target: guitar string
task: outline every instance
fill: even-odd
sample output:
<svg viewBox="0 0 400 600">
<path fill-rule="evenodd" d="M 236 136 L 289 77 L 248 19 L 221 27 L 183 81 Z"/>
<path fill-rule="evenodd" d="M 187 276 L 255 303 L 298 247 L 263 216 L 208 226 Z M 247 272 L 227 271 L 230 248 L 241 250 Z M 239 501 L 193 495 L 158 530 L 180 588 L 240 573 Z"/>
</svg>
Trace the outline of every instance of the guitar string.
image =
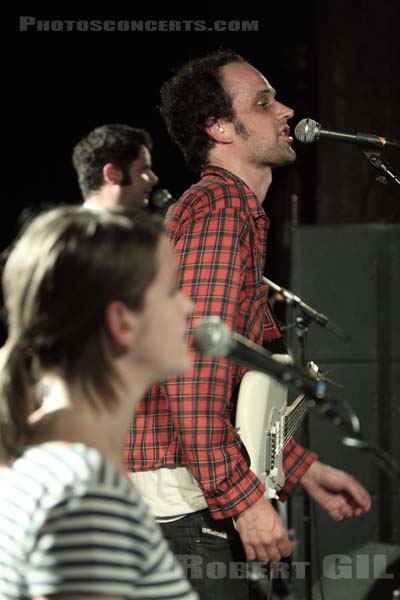
<svg viewBox="0 0 400 600">
<path fill-rule="evenodd" d="M 287 422 L 285 424 L 285 435 L 288 432 L 292 433 L 296 430 L 298 425 L 299 419 L 303 418 L 304 415 L 308 408 L 306 399 L 303 399 L 300 403 L 287 418 Z"/>
<path fill-rule="evenodd" d="M 287 418 L 288 418 L 295 413 L 291 420 L 289 427 L 285 424 L 283 435 L 284 435 L 284 446 L 290 438 L 292 434 L 297 428 L 297 423 L 299 423 L 303 417 L 306 411 L 305 399 L 303 399 L 292 412 Z M 279 447 L 279 451 L 283 448 Z"/>
<path fill-rule="evenodd" d="M 289 430 L 292 431 L 298 421 L 298 415 L 302 413 L 306 407 L 305 403 L 305 399 L 304 399 L 286 416 L 285 423 L 285 432 Z"/>
<path fill-rule="evenodd" d="M 279 453 L 283 449 L 284 445 L 288 442 L 295 431 L 296 431 L 304 417 L 308 409 L 308 399 L 304 395 L 295 408 L 287 415 L 287 419 L 285 420 L 284 435 L 284 439 L 283 446 L 279 449 Z M 318 375 L 321 373 L 318 368 Z M 318 376 L 317 379 L 322 379 Z"/>
<path fill-rule="evenodd" d="M 287 422 L 285 423 L 284 432 L 283 431 L 284 437 L 283 444 L 278 447 L 277 451 L 278 453 L 281 452 L 284 447 L 298 427 L 305 415 L 308 409 L 307 404 L 307 399 L 303 398 L 287 417 Z"/>
<path fill-rule="evenodd" d="M 287 442 L 298 427 L 301 421 L 304 417 L 308 409 L 306 400 L 304 399 L 301 404 L 301 406 L 297 407 L 296 413 L 294 417 L 289 424 L 285 429 L 284 433 L 285 443 Z"/>
<path fill-rule="evenodd" d="M 285 429 L 284 434 L 284 442 L 282 443 L 286 444 L 289 441 L 292 436 L 296 431 L 304 418 L 305 415 L 307 411 L 307 408 L 303 408 L 301 412 L 300 410 L 297 416 L 297 420 L 293 423 L 291 428 L 289 429 Z"/>
</svg>

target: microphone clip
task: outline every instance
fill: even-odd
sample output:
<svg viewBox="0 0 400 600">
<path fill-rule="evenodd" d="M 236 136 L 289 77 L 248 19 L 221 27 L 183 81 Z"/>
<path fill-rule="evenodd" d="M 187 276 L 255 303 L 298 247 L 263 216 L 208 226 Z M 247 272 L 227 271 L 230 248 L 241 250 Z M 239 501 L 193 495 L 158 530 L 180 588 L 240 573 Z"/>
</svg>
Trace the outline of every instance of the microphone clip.
<svg viewBox="0 0 400 600">
<path fill-rule="evenodd" d="M 392 170 L 390 165 L 382 159 L 382 154 L 380 149 L 371 149 L 363 148 L 362 151 L 371 165 L 379 172 L 379 176 L 375 179 L 380 183 L 387 186 L 389 181 L 389 180 L 400 185 L 400 180 Z"/>
</svg>

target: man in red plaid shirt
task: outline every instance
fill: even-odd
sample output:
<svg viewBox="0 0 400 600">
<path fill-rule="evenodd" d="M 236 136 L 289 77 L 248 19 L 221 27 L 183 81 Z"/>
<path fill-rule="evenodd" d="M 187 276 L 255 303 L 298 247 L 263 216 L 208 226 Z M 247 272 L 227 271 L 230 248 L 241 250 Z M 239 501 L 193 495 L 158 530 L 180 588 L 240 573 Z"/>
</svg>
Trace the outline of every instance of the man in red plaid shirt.
<svg viewBox="0 0 400 600">
<path fill-rule="evenodd" d="M 262 204 L 271 182 L 272 168 L 291 163 L 295 160 L 288 120 L 293 117 L 293 111 L 278 101 L 269 82 L 240 56 L 230 51 L 220 51 L 190 62 L 163 86 L 161 110 L 171 137 L 180 147 L 189 166 L 201 172 L 201 180 L 186 191 L 167 214 L 166 226 L 176 250 L 179 264 L 178 284 L 195 303 L 189 334 L 191 338 L 196 323 L 205 316 L 219 315 L 230 328 L 258 344 L 269 341 L 271 351 L 284 351 L 281 333 L 267 300 L 267 288 L 262 279 L 265 265 L 268 222 Z M 248 598 L 247 583 L 236 574 L 229 577 L 229 565 L 241 560 L 278 561 L 281 557 L 290 555 L 292 548 L 287 532 L 277 513 L 264 495 L 265 489 L 249 466 L 241 439 L 232 422 L 232 415 L 243 370 L 224 359 L 210 359 L 194 354 L 194 367 L 189 374 L 154 387 L 138 410 L 125 450 L 125 459 L 132 478 L 140 488 L 176 554 L 186 563 L 187 573 L 202 598 Z M 365 489 L 349 475 L 316 461 L 316 456 L 290 440 L 284 452 L 285 485 L 280 494 L 284 500 L 298 481 L 337 521 L 368 511 L 371 499 Z M 206 569 L 211 565 L 219 565 L 217 574 Z"/>
</svg>

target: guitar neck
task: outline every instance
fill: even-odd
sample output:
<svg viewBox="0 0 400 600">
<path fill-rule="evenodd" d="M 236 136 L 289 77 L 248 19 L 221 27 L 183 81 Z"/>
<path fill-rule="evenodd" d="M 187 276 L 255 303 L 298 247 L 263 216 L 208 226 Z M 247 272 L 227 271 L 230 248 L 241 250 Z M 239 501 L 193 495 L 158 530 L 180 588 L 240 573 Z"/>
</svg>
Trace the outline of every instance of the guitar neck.
<svg viewBox="0 0 400 600">
<path fill-rule="evenodd" d="M 286 410 L 284 417 L 284 444 L 288 441 L 300 426 L 307 412 L 309 405 L 308 399 L 304 394 L 300 394 L 296 399 Z M 316 379 L 320 379 L 322 375 L 320 370 L 317 364 L 313 362 L 309 362 L 308 367 L 310 375 Z"/>
</svg>

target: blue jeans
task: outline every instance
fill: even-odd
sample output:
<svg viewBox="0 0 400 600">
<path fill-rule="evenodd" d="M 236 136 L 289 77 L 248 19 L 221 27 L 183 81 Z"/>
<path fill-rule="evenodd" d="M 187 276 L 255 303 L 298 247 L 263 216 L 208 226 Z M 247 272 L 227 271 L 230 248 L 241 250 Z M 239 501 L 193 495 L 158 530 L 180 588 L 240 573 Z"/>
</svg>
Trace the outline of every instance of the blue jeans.
<svg viewBox="0 0 400 600">
<path fill-rule="evenodd" d="M 240 538 L 232 523 L 232 519 L 214 520 L 207 509 L 187 515 L 181 519 L 168 523 L 160 523 L 164 536 L 169 543 L 172 550 L 182 564 L 185 574 L 202 600 L 254 600 L 258 597 L 264 597 L 258 589 L 258 584 L 248 580 L 248 568 L 249 568 Z"/>
</svg>

